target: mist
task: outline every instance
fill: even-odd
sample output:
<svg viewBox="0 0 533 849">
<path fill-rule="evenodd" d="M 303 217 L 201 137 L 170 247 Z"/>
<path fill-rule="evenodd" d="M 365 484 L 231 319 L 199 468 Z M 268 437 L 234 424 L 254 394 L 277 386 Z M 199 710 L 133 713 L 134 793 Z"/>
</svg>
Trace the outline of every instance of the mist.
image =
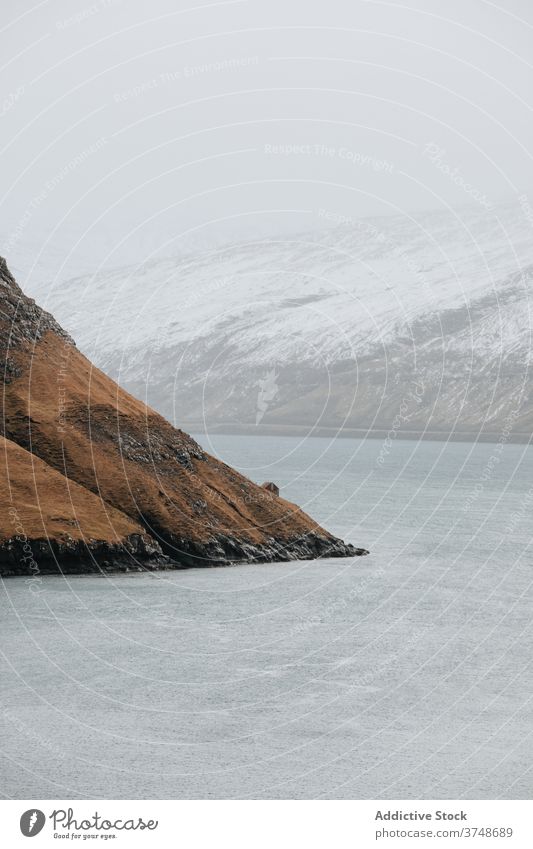
<svg viewBox="0 0 533 849">
<path fill-rule="evenodd" d="M 30 289 L 45 273 L 51 282 L 93 269 L 138 262 L 231 241 L 320 229 L 357 217 L 400 214 L 423 227 L 425 210 L 476 207 L 488 209 L 520 197 L 524 207 L 533 187 L 529 132 L 531 120 L 532 65 L 529 59 L 533 15 L 529 3 L 513 0 L 503 7 L 478 0 L 467 3 L 400 2 L 227 2 L 202 4 L 108 0 L 58 0 L 31 5 L 5 1 L 1 90 L 3 188 L 0 223 L 5 255 Z"/>
</svg>

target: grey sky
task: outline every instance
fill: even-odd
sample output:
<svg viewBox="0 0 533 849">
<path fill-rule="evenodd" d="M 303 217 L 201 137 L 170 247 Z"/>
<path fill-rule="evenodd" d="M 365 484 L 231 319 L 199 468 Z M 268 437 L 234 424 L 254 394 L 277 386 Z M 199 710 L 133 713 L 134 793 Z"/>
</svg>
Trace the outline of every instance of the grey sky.
<svg viewBox="0 0 533 849">
<path fill-rule="evenodd" d="M 499 5 L 478 0 L 389 2 L 276 0 L 256 2 L 206 3 L 169 0 L 51 0 L 34 4 L 21 0 L 3 0 L 1 99 L 2 192 L 0 226 L 8 255 L 50 239 L 47 247 L 65 253 L 82 237 L 69 261 L 74 272 L 78 256 L 95 255 L 104 265 L 152 251 L 167 253 L 191 243 L 324 226 L 323 209 L 335 217 L 386 214 L 470 203 L 491 204 L 533 192 L 531 143 L 533 10 L 527 0 L 509 0 Z M 128 233 L 130 240 L 109 254 Z"/>
</svg>

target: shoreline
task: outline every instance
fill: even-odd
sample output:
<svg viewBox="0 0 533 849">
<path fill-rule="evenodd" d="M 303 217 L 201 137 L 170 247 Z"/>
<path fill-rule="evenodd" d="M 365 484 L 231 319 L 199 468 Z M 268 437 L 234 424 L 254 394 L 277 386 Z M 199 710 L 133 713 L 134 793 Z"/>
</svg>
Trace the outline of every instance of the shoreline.
<svg viewBox="0 0 533 849">
<path fill-rule="evenodd" d="M 497 444 L 502 441 L 502 433 L 487 431 L 478 433 L 473 431 L 405 430 L 386 429 L 342 428 L 319 426 L 310 428 L 303 425 L 255 425 L 222 423 L 213 425 L 207 431 L 201 422 L 187 421 L 181 426 L 196 437 L 218 434 L 240 436 L 288 436 L 314 438 L 370 439 L 381 440 L 389 438 L 399 441 L 426 441 L 475 443 L 479 442 Z M 533 435 L 526 432 L 514 432 L 505 439 L 505 443 L 520 444 L 533 443 Z"/>
</svg>

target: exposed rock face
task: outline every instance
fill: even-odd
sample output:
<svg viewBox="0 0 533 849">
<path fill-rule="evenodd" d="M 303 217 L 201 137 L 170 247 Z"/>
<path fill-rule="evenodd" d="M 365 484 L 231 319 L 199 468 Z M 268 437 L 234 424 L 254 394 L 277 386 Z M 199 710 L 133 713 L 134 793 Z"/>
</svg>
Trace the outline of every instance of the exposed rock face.
<svg viewBox="0 0 533 849">
<path fill-rule="evenodd" d="M 4 481 L 2 505 L 5 518 L 0 529 L 0 568 L 6 573 L 35 572 L 34 560 L 41 571 L 84 571 L 101 568 L 153 568 L 219 565 L 239 561 L 247 562 L 345 556 L 367 553 L 331 536 L 294 505 L 260 487 L 206 453 L 190 436 L 172 427 L 165 419 L 127 393 L 84 358 L 54 319 L 23 294 L 2 260 L 0 264 L 0 354 L 3 360 Z M 29 558 L 25 563 L 19 556 L 21 539 Z"/>
<path fill-rule="evenodd" d="M 28 349 L 42 338 L 45 333 L 50 331 L 70 344 L 74 344 L 70 336 L 65 332 L 51 315 L 37 306 L 34 300 L 25 296 L 8 269 L 5 258 L 0 257 L 0 353 L 5 382 L 21 374 L 21 369 L 17 366 L 13 355 L 16 350 L 22 347 Z"/>
<path fill-rule="evenodd" d="M 18 537 L 0 543 L 0 573 L 3 577 L 16 576 L 28 576 L 35 578 L 41 575 L 56 574 L 60 571 L 65 574 L 81 574 L 97 572 L 106 572 L 155 571 L 165 569 L 183 568 L 179 564 L 162 554 L 153 543 L 148 544 L 145 536 L 134 535 L 124 538 L 120 543 L 100 540 L 66 540 L 46 538 L 28 540 Z"/>
</svg>

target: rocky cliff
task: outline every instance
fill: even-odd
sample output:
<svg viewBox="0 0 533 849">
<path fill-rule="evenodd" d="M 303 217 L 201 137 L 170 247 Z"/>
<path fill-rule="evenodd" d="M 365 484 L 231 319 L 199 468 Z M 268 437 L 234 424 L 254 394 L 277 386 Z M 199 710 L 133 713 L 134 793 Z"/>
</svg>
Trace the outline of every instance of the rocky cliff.
<svg viewBox="0 0 533 849">
<path fill-rule="evenodd" d="M 0 359 L 3 365 L 2 520 L 0 528 L 0 568 L 4 574 L 60 570 L 77 571 L 120 568 L 149 568 L 221 565 L 227 563 L 351 556 L 366 553 L 330 535 L 294 505 L 261 488 L 206 452 L 189 436 L 123 390 L 81 354 L 53 317 L 24 295 L 2 260 L 0 264 Z"/>
</svg>

